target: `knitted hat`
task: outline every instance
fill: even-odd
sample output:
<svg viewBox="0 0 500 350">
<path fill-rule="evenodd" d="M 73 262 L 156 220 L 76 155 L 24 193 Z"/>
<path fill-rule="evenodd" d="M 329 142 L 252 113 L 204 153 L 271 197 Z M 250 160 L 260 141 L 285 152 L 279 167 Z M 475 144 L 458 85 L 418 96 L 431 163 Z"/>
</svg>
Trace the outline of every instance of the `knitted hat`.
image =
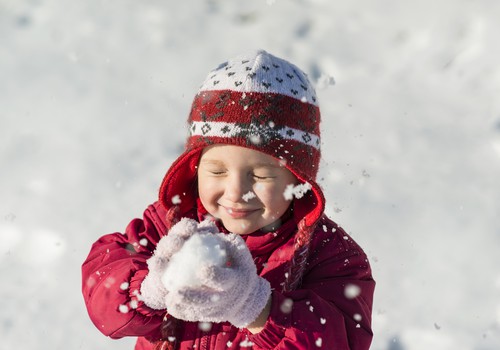
<svg viewBox="0 0 500 350">
<path fill-rule="evenodd" d="M 296 246 L 307 246 L 312 230 L 324 211 L 324 200 L 322 192 L 316 181 L 320 157 L 320 113 L 315 91 L 306 74 L 294 65 L 262 50 L 253 53 L 231 59 L 220 65 L 208 75 L 194 99 L 189 117 L 189 135 L 185 151 L 169 169 L 160 188 L 160 200 L 167 209 L 177 206 L 180 215 L 192 209 L 196 204 L 192 194 L 196 181 L 196 168 L 203 148 L 215 144 L 228 144 L 246 147 L 268 154 L 280 160 L 300 181 L 312 186 L 303 198 L 294 201 L 294 214 L 299 224 L 300 234 L 297 238 Z"/>
</svg>

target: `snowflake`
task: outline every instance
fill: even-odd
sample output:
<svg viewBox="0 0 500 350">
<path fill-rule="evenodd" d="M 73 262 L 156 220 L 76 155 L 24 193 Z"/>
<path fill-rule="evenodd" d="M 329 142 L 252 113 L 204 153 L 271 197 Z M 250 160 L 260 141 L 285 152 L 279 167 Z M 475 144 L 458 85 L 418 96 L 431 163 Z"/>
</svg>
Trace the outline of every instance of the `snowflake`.
<svg viewBox="0 0 500 350">
<path fill-rule="evenodd" d="M 361 291 L 361 288 L 358 286 L 354 284 L 347 284 L 344 290 L 344 294 L 346 298 L 351 299 L 353 299 L 360 295 Z"/>
<path fill-rule="evenodd" d="M 127 313 L 129 311 L 129 307 L 126 305 L 121 304 L 120 306 L 119 304 L 119 311 L 122 313 Z"/>
<path fill-rule="evenodd" d="M 322 347 L 322 338 L 318 338 L 317 340 L 316 338 L 315 345 L 318 347 Z"/>
</svg>

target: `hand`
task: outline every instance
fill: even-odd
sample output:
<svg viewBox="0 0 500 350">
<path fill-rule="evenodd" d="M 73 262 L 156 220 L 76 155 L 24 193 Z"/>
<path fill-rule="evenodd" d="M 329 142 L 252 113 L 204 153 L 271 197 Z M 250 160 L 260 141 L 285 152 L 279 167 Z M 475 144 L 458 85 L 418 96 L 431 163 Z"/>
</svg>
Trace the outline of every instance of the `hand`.
<svg viewBox="0 0 500 350">
<path fill-rule="evenodd" d="M 178 252 L 189 238 L 196 233 L 216 233 L 218 230 L 214 222 L 207 220 L 200 223 L 194 220 L 187 218 L 183 218 L 171 228 L 167 235 L 161 238 L 157 245 L 152 257 L 147 260 L 149 272 L 141 286 L 141 297 L 145 304 L 151 308 L 159 310 L 166 308 L 165 299 L 168 292 L 161 280 L 167 266 L 173 255 Z"/>
<path fill-rule="evenodd" d="M 240 236 L 233 234 L 217 234 L 224 244 L 229 261 L 229 266 L 201 265 L 197 272 L 197 276 L 200 286 L 177 286 L 173 288 L 165 287 L 169 290 L 165 297 L 165 303 L 170 314 L 174 317 L 188 321 L 219 322 L 228 321 L 237 327 L 243 328 L 255 321 L 265 307 L 269 300 L 271 292 L 270 285 L 268 281 L 257 275 L 256 267 L 247 246 Z"/>
</svg>

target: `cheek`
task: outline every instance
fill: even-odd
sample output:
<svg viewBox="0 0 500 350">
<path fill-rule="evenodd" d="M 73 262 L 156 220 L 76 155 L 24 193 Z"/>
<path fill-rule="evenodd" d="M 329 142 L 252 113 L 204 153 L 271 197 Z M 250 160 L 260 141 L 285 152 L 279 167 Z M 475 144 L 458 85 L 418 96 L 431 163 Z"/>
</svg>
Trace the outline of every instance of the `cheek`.
<svg viewBox="0 0 500 350">
<path fill-rule="evenodd" d="M 255 184 L 254 190 L 257 196 L 266 207 L 270 210 L 274 212 L 279 211 L 285 211 L 288 207 L 291 202 L 284 199 L 284 193 L 285 187 L 272 184 Z"/>
<path fill-rule="evenodd" d="M 212 203 L 216 198 L 216 186 L 208 180 L 204 179 L 200 177 L 198 180 L 198 194 L 201 201 L 204 206 L 208 209 L 207 206 L 211 205 Z"/>
</svg>

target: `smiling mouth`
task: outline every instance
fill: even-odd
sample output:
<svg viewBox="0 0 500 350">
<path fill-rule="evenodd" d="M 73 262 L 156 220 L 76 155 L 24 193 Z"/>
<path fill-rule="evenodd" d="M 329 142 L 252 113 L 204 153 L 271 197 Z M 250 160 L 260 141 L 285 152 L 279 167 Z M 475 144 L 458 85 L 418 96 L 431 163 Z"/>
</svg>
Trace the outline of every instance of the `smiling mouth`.
<svg viewBox="0 0 500 350">
<path fill-rule="evenodd" d="M 248 216 L 258 211 L 260 209 L 241 209 L 233 208 L 222 206 L 229 215 L 233 218 L 243 218 Z"/>
</svg>

